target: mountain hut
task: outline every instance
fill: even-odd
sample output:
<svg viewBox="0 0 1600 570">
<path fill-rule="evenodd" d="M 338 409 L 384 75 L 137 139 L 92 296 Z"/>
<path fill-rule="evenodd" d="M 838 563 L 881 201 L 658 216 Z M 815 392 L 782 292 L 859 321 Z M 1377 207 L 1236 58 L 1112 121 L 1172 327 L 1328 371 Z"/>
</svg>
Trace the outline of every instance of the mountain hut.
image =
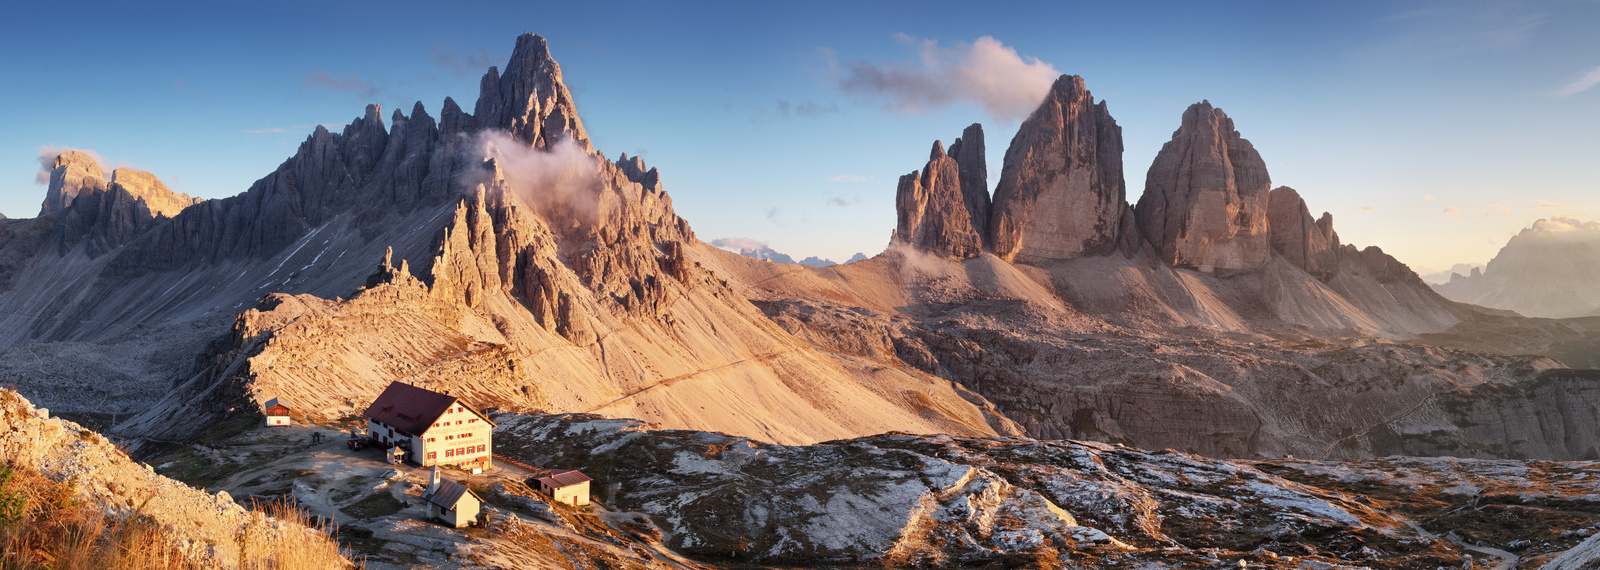
<svg viewBox="0 0 1600 570">
<path fill-rule="evenodd" d="M 581 506 L 590 504 L 590 484 L 592 478 L 576 470 L 555 471 L 536 479 L 539 486 L 539 491 L 549 496 L 556 502 L 568 504 L 574 506 Z"/>
<path fill-rule="evenodd" d="M 453 465 L 478 473 L 492 466 L 492 431 L 496 424 L 470 405 L 446 393 L 439 393 L 401 382 L 392 382 L 366 410 L 368 439 L 377 445 L 387 448 L 402 448 L 404 460 L 419 466 Z"/>
<path fill-rule="evenodd" d="M 290 408 L 282 403 L 278 398 L 274 398 L 265 403 L 263 410 L 266 417 L 266 426 L 290 426 Z"/>
</svg>

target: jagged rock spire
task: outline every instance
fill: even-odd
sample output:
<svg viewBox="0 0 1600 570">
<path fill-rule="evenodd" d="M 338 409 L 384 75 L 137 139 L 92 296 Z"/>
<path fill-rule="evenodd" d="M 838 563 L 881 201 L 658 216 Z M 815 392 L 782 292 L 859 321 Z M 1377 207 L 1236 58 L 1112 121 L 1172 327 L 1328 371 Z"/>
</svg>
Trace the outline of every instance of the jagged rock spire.
<svg viewBox="0 0 1600 570">
<path fill-rule="evenodd" d="M 1246 270 L 1266 265 L 1270 250 L 1267 215 L 1270 181 L 1264 162 L 1254 147 L 1235 130 L 1232 119 L 1205 100 L 1186 109 L 1180 127 L 1158 154 L 1148 172 L 1145 191 L 1135 208 L 1137 225 L 1164 262 L 1177 266 L 1201 269 Z"/>
<path fill-rule="evenodd" d="M 961 259 L 975 257 L 982 254 L 982 225 L 973 225 L 978 218 L 969 205 L 968 197 L 964 196 L 966 177 L 959 160 L 946 152 L 941 141 L 935 141 L 930 151 L 930 157 L 924 169 L 902 176 L 899 180 L 896 199 L 897 217 L 895 240 L 943 257 Z M 980 129 L 976 145 L 963 147 L 959 141 L 951 146 L 952 151 L 958 151 L 982 164 L 982 146 Z M 987 196 L 985 191 L 983 208 L 987 206 Z"/>
<path fill-rule="evenodd" d="M 1057 80 L 1042 104 L 1023 122 L 1006 152 L 1001 178 L 995 190 L 988 232 L 988 245 L 996 255 L 1009 261 L 1028 262 L 1071 258 L 1114 251 L 1125 224 L 1125 185 L 1122 169 L 1123 147 L 1120 128 L 1111 116 L 1104 102 L 1096 103 L 1080 77 L 1064 75 Z"/>
<path fill-rule="evenodd" d="M 586 152 L 593 153 L 593 148 L 578 116 L 570 93 L 563 83 L 560 67 L 551 56 L 545 39 L 537 34 L 525 33 L 519 37 L 503 76 L 494 66 L 483 76 L 474 116 L 478 127 L 508 130 L 514 137 L 538 148 L 549 148 L 562 139 L 571 139 Z"/>
<path fill-rule="evenodd" d="M 962 194 L 971 217 L 971 226 L 982 236 L 986 235 L 991 208 L 991 200 L 987 180 L 986 154 L 983 130 L 981 124 L 975 123 L 964 129 L 961 137 L 956 139 L 949 147 L 948 153 L 958 164 L 960 172 Z"/>
<path fill-rule="evenodd" d="M 1272 248 L 1292 264 L 1325 281 L 1332 278 L 1337 270 L 1337 251 L 1340 245 L 1338 235 L 1333 231 L 1331 214 L 1324 212 L 1320 219 L 1313 219 L 1302 197 L 1292 188 L 1284 186 L 1272 190 L 1269 195 L 1268 210 L 1270 240 Z"/>
</svg>

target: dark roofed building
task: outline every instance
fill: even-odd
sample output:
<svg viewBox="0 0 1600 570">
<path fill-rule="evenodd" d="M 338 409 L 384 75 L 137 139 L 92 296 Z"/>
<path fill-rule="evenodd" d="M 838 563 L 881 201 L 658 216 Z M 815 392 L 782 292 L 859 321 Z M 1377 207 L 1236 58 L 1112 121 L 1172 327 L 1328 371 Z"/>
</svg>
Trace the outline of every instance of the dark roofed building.
<svg viewBox="0 0 1600 570">
<path fill-rule="evenodd" d="M 466 526 L 477 519 L 482 499 L 464 485 L 451 481 L 441 481 L 436 465 L 430 477 L 430 484 L 424 495 L 429 507 L 429 516 L 439 519 L 449 525 L 458 528 Z"/>
<path fill-rule="evenodd" d="M 548 495 L 556 502 L 577 506 L 588 505 L 590 501 L 590 483 L 593 479 L 577 470 L 565 470 L 563 471 L 552 471 L 535 478 L 539 486 L 539 491 Z"/>
<path fill-rule="evenodd" d="M 366 410 L 369 437 L 379 445 L 386 447 L 399 447 L 407 450 L 405 457 L 418 466 L 456 465 L 476 471 L 492 466 L 492 431 L 495 426 L 486 416 L 469 405 L 452 396 L 400 382 L 392 382 Z"/>
</svg>

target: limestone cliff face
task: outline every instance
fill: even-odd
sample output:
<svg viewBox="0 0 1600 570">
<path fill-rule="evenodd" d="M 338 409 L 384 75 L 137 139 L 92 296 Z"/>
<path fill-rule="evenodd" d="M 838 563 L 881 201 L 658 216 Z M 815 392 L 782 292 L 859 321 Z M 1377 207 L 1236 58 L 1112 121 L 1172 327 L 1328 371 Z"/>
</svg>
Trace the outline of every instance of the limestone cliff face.
<svg viewBox="0 0 1600 570">
<path fill-rule="evenodd" d="M 948 155 L 956 161 L 960 174 L 962 195 L 971 218 L 971 227 L 979 233 L 980 237 L 987 235 L 987 228 L 993 200 L 989 192 L 984 133 L 980 124 L 974 123 L 964 129 L 961 137 L 956 139 L 948 149 Z"/>
<path fill-rule="evenodd" d="M 66 151 L 56 158 L 41 217 L 51 217 L 57 224 L 56 242 L 63 253 L 86 242 L 85 251 L 89 256 L 97 256 L 118 247 L 159 224 L 157 220 L 175 216 L 184 209 L 202 201 L 170 190 L 151 173 L 127 168 L 114 169 L 109 184 L 100 178 L 101 168 L 90 155 L 77 151 Z"/>
<path fill-rule="evenodd" d="M 74 150 L 68 150 L 55 157 L 46 197 L 41 207 L 40 217 L 68 208 L 78 194 L 90 191 L 103 191 L 106 187 L 104 170 L 92 157 L 85 153 Z"/>
<path fill-rule="evenodd" d="M 551 56 L 545 38 L 532 34 L 523 34 L 518 39 L 511 58 L 503 75 L 493 66 L 483 77 L 480 84 L 480 94 L 474 114 L 480 127 L 507 130 L 516 138 L 538 148 L 549 148 L 563 139 L 571 140 L 586 151 L 593 152 L 593 148 L 578 116 L 570 93 L 563 83 L 560 67 Z"/>
<path fill-rule="evenodd" d="M 968 180 L 957 159 L 946 154 L 941 144 L 935 141 L 928 162 L 920 173 L 915 171 L 900 178 L 896 198 L 898 223 L 895 234 L 896 241 L 946 258 L 961 259 L 976 257 L 982 253 L 982 226 L 973 226 L 977 216 L 972 207 L 986 209 L 987 194 L 976 204 L 976 197 L 966 195 L 964 185 Z M 968 156 L 981 154 L 981 133 L 976 147 L 961 148 Z M 976 160 L 981 164 L 981 155 Z"/>
<path fill-rule="evenodd" d="M 1190 106 L 1183 115 L 1182 124 L 1158 154 L 1147 175 L 1146 188 L 1134 209 L 1138 226 L 1164 262 L 1177 266 L 1204 270 L 1248 270 L 1264 266 L 1269 259 L 1268 210 L 1270 180 L 1264 162 L 1250 143 L 1241 137 L 1226 114 L 1204 101 Z"/>
<path fill-rule="evenodd" d="M 995 190 L 987 241 L 994 254 L 1008 261 L 1029 262 L 1065 259 L 1113 251 L 1124 226 L 1126 204 L 1122 162 L 1122 133 L 1103 101 L 1097 104 L 1079 76 L 1063 76 L 1056 81 L 1043 103 L 1024 121 L 1006 151 L 1001 177 Z"/>
<path fill-rule="evenodd" d="M 1320 219 L 1313 219 L 1303 199 L 1293 188 L 1282 186 L 1269 193 L 1268 212 L 1270 239 L 1273 250 L 1296 266 L 1324 281 L 1331 279 L 1337 268 L 1337 251 L 1340 246 L 1338 235 L 1333 231 L 1331 214 L 1325 212 Z"/>
</svg>

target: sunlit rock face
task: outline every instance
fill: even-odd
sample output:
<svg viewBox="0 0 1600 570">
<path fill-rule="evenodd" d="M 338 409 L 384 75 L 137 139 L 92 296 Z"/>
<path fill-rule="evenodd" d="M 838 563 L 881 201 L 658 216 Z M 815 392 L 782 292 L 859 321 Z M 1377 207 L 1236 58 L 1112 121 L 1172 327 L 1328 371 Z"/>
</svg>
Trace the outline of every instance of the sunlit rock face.
<svg viewBox="0 0 1600 570">
<path fill-rule="evenodd" d="M 1337 268 L 1337 251 L 1340 245 L 1338 235 L 1333 229 L 1331 214 L 1324 212 L 1321 218 L 1314 220 L 1302 197 L 1292 188 L 1284 186 L 1272 190 L 1269 195 L 1268 208 L 1270 239 L 1273 250 L 1294 265 L 1324 281 L 1331 279 Z"/>
<path fill-rule="evenodd" d="M 1005 154 L 1001 178 L 995 190 L 987 242 L 996 255 L 1008 261 L 1029 262 L 1066 259 L 1109 252 L 1116 246 L 1119 235 L 1127 228 L 1121 130 L 1103 102 L 1096 103 L 1080 76 L 1063 76 L 1056 81 L 1043 103 L 1022 124 Z"/>
<path fill-rule="evenodd" d="M 964 194 L 964 183 L 969 182 L 957 159 L 947 154 L 939 141 L 934 142 L 928 162 L 920 172 L 915 171 L 900 178 L 896 195 L 897 213 L 896 241 L 945 258 L 964 259 L 979 256 L 982 251 L 982 225 L 973 226 L 978 219 L 972 208 L 972 200 Z M 961 139 L 951 147 L 975 155 L 981 152 L 981 133 L 977 146 L 961 149 Z M 984 200 L 976 205 L 980 209 L 987 210 L 987 196 L 985 192 Z"/>
<path fill-rule="evenodd" d="M 1253 146 L 1239 135 L 1228 115 L 1204 101 L 1190 106 L 1183 114 L 1182 124 L 1158 154 L 1147 175 L 1146 188 L 1135 209 L 1138 226 L 1163 261 L 1176 266 L 1204 270 L 1247 270 L 1265 266 L 1270 256 L 1267 216 L 1270 182 L 1265 163 Z"/>
</svg>

